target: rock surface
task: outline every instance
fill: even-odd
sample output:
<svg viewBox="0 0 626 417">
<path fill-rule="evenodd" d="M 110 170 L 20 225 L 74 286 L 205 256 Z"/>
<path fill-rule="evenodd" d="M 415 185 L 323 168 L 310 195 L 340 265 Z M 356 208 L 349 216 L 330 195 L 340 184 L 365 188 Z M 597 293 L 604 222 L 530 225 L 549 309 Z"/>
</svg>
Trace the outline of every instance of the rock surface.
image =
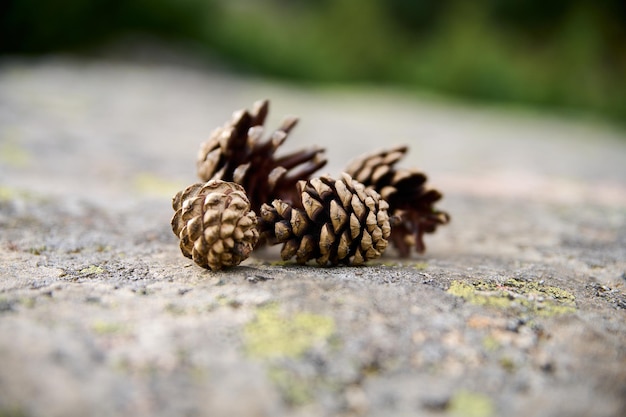
<svg viewBox="0 0 626 417">
<path fill-rule="evenodd" d="M 511 111 L 465 107 L 435 100 L 412 101 L 397 93 L 303 89 L 233 76 L 206 66 L 52 56 L 35 60 L 7 59 L 0 61 L 0 416 L 438 416 L 623 416 L 626 412 L 626 133 L 596 124 Z M 198 145 L 234 111 L 266 96 L 273 100 L 268 126 L 275 127 L 284 114 L 297 114 L 302 120 L 285 146 L 288 150 L 315 144 L 328 148 L 328 172 L 335 174 L 356 154 L 405 142 L 412 150 L 404 165 L 422 167 L 429 176 L 429 184 L 445 192 L 439 207 L 452 214 L 452 223 L 426 239 L 427 254 L 401 261 L 391 252 L 364 267 L 320 268 L 281 262 L 275 247 L 259 252 L 237 268 L 215 273 L 199 268 L 181 254 L 169 226 L 173 193 L 196 181 L 194 163 Z"/>
</svg>

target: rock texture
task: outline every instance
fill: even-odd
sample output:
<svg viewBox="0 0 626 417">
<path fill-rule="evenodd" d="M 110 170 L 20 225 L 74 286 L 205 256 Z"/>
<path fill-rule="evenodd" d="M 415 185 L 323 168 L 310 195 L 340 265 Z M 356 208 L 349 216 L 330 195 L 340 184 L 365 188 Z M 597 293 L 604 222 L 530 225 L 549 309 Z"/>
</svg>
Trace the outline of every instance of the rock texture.
<svg viewBox="0 0 626 417">
<path fill-rule="evenodd" d="M 319 93 L 241 79 L 197 64 L 182 66 L 162 62 L 50 57 L 32 60 L 2 59 L 0 71 L 0 416 L 415 416 L 623 416 L 626 409 L 626 135 L 620 131 L 575 120 L 416 101 L 377 92 Z M 412 146 L 408 165 L 422 168 L 445 196 L 440 205 L 454 220 L 435 234 L 426 236 L 427 253 L 400 260 L 390 247 L 383 257 L 362 267 L 321 268 L 280 261 L 277 247 L 261 251 L 231 270 L 211 273 L 182 256 L 169 226 L 171 196 L 195 179 L 193 158 L 199 143 L 233 111 L 263 96 L 272 98 L 273 114 L 299 114 L 302 118 L 294 148 L 315 144 L 328 149 L 329 170 L 334 176 L 353 156 L 380 148 L 380 139 Z"/>
</svg>

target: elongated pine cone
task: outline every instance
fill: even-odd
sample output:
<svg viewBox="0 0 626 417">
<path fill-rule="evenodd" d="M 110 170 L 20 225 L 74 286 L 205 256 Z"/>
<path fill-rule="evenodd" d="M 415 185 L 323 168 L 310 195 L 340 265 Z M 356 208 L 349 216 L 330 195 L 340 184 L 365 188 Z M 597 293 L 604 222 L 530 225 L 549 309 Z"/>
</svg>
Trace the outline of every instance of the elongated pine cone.
<svg viewBox="0 0 626 417">
<path fill-rule="evenodd" d="M 199 266 L 216 270 L 237 265 L 247 258 L 258 241 L 257 220 L 255 212 L 250 209 L 250 203 L 243 188 L 238 184 L 216 180 L 212 180 L 205 183 L 194 184 L 176 194 L 172 203 L 175 213 L 171 221 L 172 230 L 180 240 L 180 249 L 185 256 L 194 260 Z"/>
<path fill-rule="evenodd" d="M 278 199 L 291 202 L 295 197 L 295 184 L 300 180 L 306 180 L 327 162 L 323 155 L 324 150 L 316 147 L 309 149 L 296 151 L 280 157 L 275 157 L 275 152 L 284 142 L 298 121 L 297 117 L 287 117 L 265 142 L 261 140 L 264 133 L 264 124 L 269 108 L 269 100 L 255 102 L 252 111 L 242 110 L 234 112 L 231 120 L 223 126 L 214 130 L 208 140 L 201 144 L 197 161 L 197 172 L 202 181 L 217 179 L 234 182 L 243 186 L 250 200 L 252 209 L 258 212 L 262 204 Z"/>
<path fill-rule="evenodd" d="M 394 165 L 406 155 L 407 147 L 401 146 L 364 155 L 354 160 L 348 165 L 346 172 L 365 185 L 374 189 L 388 202 L 393 225 L 390 239 L 398 250 L 400 257 L 408 257 L 413 245 L 418 253 L 424 252 L 425 248 L 423 237 L 424 233 L 434 233 L 439 225 L 447 224 L 450 219 L 448 213 L 433 208 L 434 203 L 442 198 L 442 194 L 435 189 L 428 189 L 425 185 L 427 178 L 425 174 L 415 169 L 397 169 Z"/>
<path fill-rule="evenodd" d="M 262 235 L 272 244 L 284 243 L 280 254 L 284 261 L 296 256 L 297 263 L 305 263 L 313 258 L 321 265 L 335 265 L 340 263 L 358 265 L 368 260 L 379 257 L 386 249 L 391 229 L 387 212 L 388 205 L 375 190 L 365 187 L 346 174 L 342 174 L 341 179 L 337 180 L 324 176 L 297 183 L 297 189 L 300 199 L 291 204 L 280 200 L 274 200 L 271 205 L 266 204 L 262 205 L 259 226 Z"/>
</svg>

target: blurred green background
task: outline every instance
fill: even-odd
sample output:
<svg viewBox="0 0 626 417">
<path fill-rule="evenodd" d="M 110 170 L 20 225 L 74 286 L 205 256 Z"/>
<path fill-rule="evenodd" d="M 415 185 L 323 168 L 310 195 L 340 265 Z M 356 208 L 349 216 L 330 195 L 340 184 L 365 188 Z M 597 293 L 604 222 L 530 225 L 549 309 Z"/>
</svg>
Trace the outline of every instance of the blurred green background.
<svg viewBox="0 0 626 417">
<path fill-rule="evenodd" d="M 5 54 L 36 54 L 67 50 L 82 52 L 130 33 L 146 32 L 158 37 L 191 43 L 208 54 L 219 56 L 238 70 L 311 83 L 375 84 L 395 87 L 418 94 L 430 92 L 477 100 L 547 108 L 577 114 L 593 115 L 622 122 L 626 122 L 626 2 L 622 0 L 589 1 L 489 0 L 460 1 L 448 0 L 149 0 L 58 0 L 51 2 L 36 0 L 4 0 L 0 6 L 0 53 Z"/>
</svg>

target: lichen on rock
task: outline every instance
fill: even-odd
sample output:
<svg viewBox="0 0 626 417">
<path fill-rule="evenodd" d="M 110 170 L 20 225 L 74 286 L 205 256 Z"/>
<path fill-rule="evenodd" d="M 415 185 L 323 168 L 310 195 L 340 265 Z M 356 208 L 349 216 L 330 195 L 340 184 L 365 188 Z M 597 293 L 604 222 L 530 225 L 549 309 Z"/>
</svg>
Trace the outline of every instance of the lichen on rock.
<svg viewBox="0 0 626 417">
<path fill-rule="evenodd" d="M 272 304 L 258 309 L 256 319 L 247 324 L 244 331 L 246 349 L 249 356 L 260 358 L 283 357 L 298 357 L 317 343 L 322 342 L 329 338 L 335 331 L 335 324 L 332 317 L 310 313 L 298 312 L 291 316 L 285 316 L 281 313 L 278 305 Z"/>
<path fill-rule="evenodd" d="M 573 313 L 576 309 L 575 297 L 572 293 L 558 287 L 543 284 L 542 282 L 521 280 L 513 277 L 502 282 L 482 280 L 467 282 L 457 280 L 451 283 L 448 293 L 462 298 L 472 304 L 505 309 L 512 308 L 520 308 L 532 314 L 546 317 L 550 316 Z"/>
</svg>

